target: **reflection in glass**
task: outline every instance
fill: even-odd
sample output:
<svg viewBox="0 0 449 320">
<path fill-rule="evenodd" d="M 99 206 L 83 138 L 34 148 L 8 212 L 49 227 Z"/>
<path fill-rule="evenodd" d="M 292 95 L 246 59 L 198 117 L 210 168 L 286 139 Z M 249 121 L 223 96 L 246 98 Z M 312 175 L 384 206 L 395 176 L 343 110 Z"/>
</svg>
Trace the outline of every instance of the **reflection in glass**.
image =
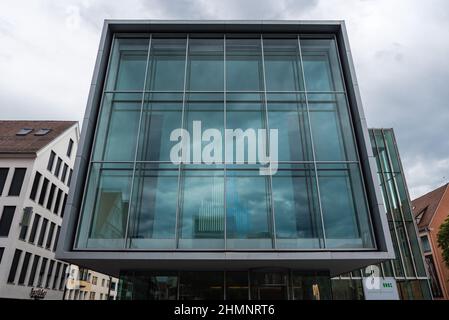
<svg viewBox="0 0 449 320">
<path fill-rule="evenodd" d="M 208 171 L 190 170 L 184 170 L 182 173 L 182 180 L 181 184 L 182 192 L 180 202 L 180 213 L 179 248 L 195 248 L 199 249 L 204 248 L 208 249 L 217 248 L 224 248 L 224 206 L 223 202 L 224 196 L 224 183 L 223 172 L 212 170 Z"/>
<path fill-rule="evenodd" d="M 107 91 L 114 90 L 121 90 L 125 91 L 134 90 L 143 90 L 146 64 L 148 55 L 148 39 L 119 39 L 121 38 L 115 40 L 111 54 L 112 54 L 106 87 Z"/>
<path fill-rule="evenodd" d="M 260 39 L 226 39 L 226 89 L 232 91 L 256 91 L 263 90 L 263 74 Z"/>
<path fill-rule="evenodd" d="M 189 51 L 187 85 L 187 90 L 202 91 L 223 91 L 224 82 L 224 60 L 223 55 L 224 39 L 199 39 L 191 38 L 189 41 Z"/>
<path fill-rule="evenodd" d="M 133 218 L 130 234 L 131 234 L 130 248 L 168 248 L 175 249 L 175 243 L 176 208 L 178 189 L 178 170 L 175 168 L 160 168 L 156 165 L 148 165 L 137 168 L 134 181 L 133 192 L 132 214 Z"/>
<path fill-rule="evenodd" d="M 227 248 L 244 249 L 253 249 L 272 248 L 272 241 L 271 208 L 269 202 L 269 179 L 265 176 L 260 176 L 258 170 L 252 171 L 239 171 L 227 171 L 226 190 L 226 199 L 227 211 L 226 215 L 227 227 Z"/>
<path fill-rule="evenodd" d="M 97 248 L 123 248 L 130 196 L 130 188 L 132 173 L 132 165 L 127 165 L 93 164 L 91 170 L 83 208 L 80 235 L 78 241 L 78 247 Z"/>
<path fill-rule="evenodd" d="M 182 91 L 184 87 L 185 59 L 186 51 L 186 39 L 180 39 L 170 38 L 162 39 L 153 37 L 151 44 L 149 67 L 147 78 L 147 90 L 168 91 Z"/>
<path fill-rule="evenodd" d="M 278 248 L 320 248 L 322 245 L 322 230 L 315 174 L 312 167 L 301 167 L 294 171 L 284 170 L 280 170 L 273 176 L 272 185 L 272 192 L 274 208 L 276 232 L 276 243 Z"/>
<path fill-rule="evenodd" d="M 368 248 L 373 247 L 373 243 L 368 215 L 369 215 L 361 180 L 359 169 L 357 164 L 342 164 L 326 165 L 322 164 L 318 166 L 318 174 L 322 207 L 326 237 L 326 244 L 328 248 Z"/>
<path fill-rule="evenodd" d="M 138 154 L 137 159 L 145 161 L 170 161 L 170 151 L 174 143 L 170 141 L 170 135 L 173 130 L 181 128 L 182 108 L 182 101 L 159 101 L 157 96 L 156 98 L 145 101 L 142 117 L 141 131 L 140 132 Z"/>
<path fill-rule="evenodd" d="M 249 290 L 248 275 L 248 271 L 229 271 L 225 273 L 226 279 L 225 284 L 226 282 L 226 300 L 248 300 L 249 296 L 248 292 Z"/>
<path fill-rule="evenodd" d="M 99 118 L 98 130 L 94 150 L 94 160 L 115 161 L 133 161 L 135 156 L 136 143 L 141 107 L 142 94 L 130 94 L 108 93 L 104 95 L 103 104 Z"/>
<path fill-rule="evenodd" d="M 310 134 L 308 118 L 305 101 L 302 101 L 295 102 L 269 101 L 268 104 L 268 117 L 269 129 L 278 129 L 278 161 L 313 161 Z"/>
<path fill-rule="evenodd" d="M 327 92 L 332 91 L 342 91 L 344 90 L 337 51 L 336 44 L 333 39 L 301 39 L 300 41 L 306 86 L 306 91 L 323 91 Z"/>
<path fill-rule="evenodd" d="M 216 271 L 218 272 L 185 272 L 181 273 L 180 279 L 179 296 L 179 300 L 224 300 L 224 289 L 223 291 L 224 276 L 223 272 Z"/>
<path fill-rule="evenodd" d="M 265 73 L 266 84 L 267 86 L 266 91 L 303 91 L 303 86 L 302 73 L 300 63 L 300 59 L 297 39 L 264 39 L 263 43 L 264 49 Z"/>
<path fill-rule="evenodd" d="M 293 299 L 296 300 L 332 300 L 331 282 L 328 274 L 318 274 L 314 276 L 308 274 L 304 274 L 300 272 L 292 272 L 291 279 L 292 283 Z"/>
<path fill-rule="evenodd" d="M 288 300 L 289 296 L 288 294 L 287 277 L 287 272 L 269 272 L 255 271 L 250 273 L 251 281 L 251 300 Z"/>
<path fill-rule="evenodd" d="M 226 162 L 241 162 L 238 156 L 240 154 L 239 150 L 244 150 L 243 159 L 244 163 L 248 163 L 250 159 L 256 162 L 258 153 L 257 134 L 259 129 L 266 129 L 266 116 L 265 109 L 261 102 L 255 101 L 249 101 L 247 102 L 231 102 L 227 103 L 226 122 L 226 129 L 240 129 L 243 131 L 243 135 L 239 137 L 234 136 L 230 137 L 226 142 L 227 147 L 226 152 Z M 254 155 L 256 159 L 248 157 L 250 155 Z M 249 134 L 253 131 L 254 135 Z"/>
<path fill-rule="evenodd" d="M 336 94 L 335 95 L 325 94 L 308 94 L 308 98 L 310 114 L 310 118 L 314 144 L 316 157 L 316 161 L 344 161 L 348 160 L 355 161 L 357 160 L 355 145 L 352 128 L 345 96 Z"/>
</svg>

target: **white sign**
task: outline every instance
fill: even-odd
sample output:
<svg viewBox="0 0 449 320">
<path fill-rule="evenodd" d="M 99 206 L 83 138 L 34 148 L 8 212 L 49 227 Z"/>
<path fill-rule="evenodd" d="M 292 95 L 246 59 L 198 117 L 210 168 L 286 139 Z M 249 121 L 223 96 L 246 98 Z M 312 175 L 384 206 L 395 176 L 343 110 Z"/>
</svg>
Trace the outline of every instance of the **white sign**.
<svg viewBox="0 0 449 320">
<path fill-rule="evenodd" d="M 390 277 L 380 278 L 367 277 L 363 279 L 363 287 L 365 298 L 365 300 L 399 300 L 399 296 L 396 281 L 394 278 Z"/>
</svg>

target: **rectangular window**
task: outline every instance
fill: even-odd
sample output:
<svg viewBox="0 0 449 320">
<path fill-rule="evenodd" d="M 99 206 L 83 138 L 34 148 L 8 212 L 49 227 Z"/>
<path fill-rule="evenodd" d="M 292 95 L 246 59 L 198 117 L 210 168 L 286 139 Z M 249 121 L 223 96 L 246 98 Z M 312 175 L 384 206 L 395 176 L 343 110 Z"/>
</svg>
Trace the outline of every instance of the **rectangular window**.
<svg viewBox="0 0 449 320">
<path fill-rule="evenodd" d="M 52 183 L 49 194 L 46 207 L 49 210 L 51 210 L 52 205 L 56 188 L 56 187 L 57 186 Z"/>
<path fill-rule="evenodd" d="M 95 292 L 90 292 L 89 299 L 91 300 L 95 300 Z"/>
<path fill-rule="evenodd" d="M 92 283 L 93 285 L 97 285 L 97 278 L 98 277 L 94 276 L 92 278 Z"/>
<path fill-rule="evenodd" d="M 57 215 L 59 212 L 60 207 L 61 203 L 60 204 L 61 200 L 63 191 L 60 189 L 58 189 L 58 191 L 55 203 L 54 210 L 53 208 L 53 213 Z"/>
<path fill-rule="evenodd" d="M 62 163 L 62 159 L 58 157 L 55 170 L 54 174 L 58 179 L 59 177 L 60 171 Z"/>
<path fill-rule="evenodd" d="M 55 252 L 57 247 L 59 237 L 60 233 L 60 228 L 62 227 L 58 226 L 57 228 L 56 237 L 55 235 L 55 240 L 54 242 L 52 251 Z"/>
<path fill-rule="evenodd" d="M 80 228 L 81 235 L 78 239 L 82 243 L 81 247 L 94 247 L 103 246 L 115 248 L 123 248 L 124 242 L 125 231 L 129 205 L 132 173 L 132 166 L 127 164 L 122 165 L 114 164 L 114 169 L 110 169 L 110 164 L 100 164 L 92 167 L 87 187 L 87 196 L 84 201 L 83 213 Z"/>
<path fill-rule="evenodd" d="M 30 234 L 28 242 L 29 241 L 30 243 L 34 243 L 37 231 L 39 225 L 40 219 L 41 218 L 39 214 L 35 214 L 34 218 L 33 223 Z"/>
<path fill-rule="evenodd" d="M 69 176 L 68 175 L 67 185 L 70 186 L 71 181 L 72 177 L 73 171 L 74 170 L 70 169 Z"/>
<path fill-rule="evenodd" d="M 51 152 L 48 163 L 47 168 L 48 171 L 52 172 L 54 161 L 56 155 L 54 151 L 51 151 Z"/>
<path fill-rule="evenodd" d="M 55 273 L 54 279 L 52 287 L 52 288 L 54 291 L 57 287 L 59 280 L 61 268 L 61 262 L 57 262 Z"/>
<path fill-rule="evenodd" d="M 48 221 L 46 218 L 44 218 L 42 224 L 38 241 L 37 245 L 39 246 L 43 246 L 43 244 L 46 232 Z"/>
<path fill-rule="evenodd" d="M 36 171 L 32 187 L 30 194 L 30 199 L 34 201 L 36 198 L 37 193 L 40 181 L 42 177 L 42 175 L 38 172 Z"/>
<path fill-rule="evenodd" d="M 63 169 L 61 177 L 61 180 L 64 184 L 66 179 L 68 169 L 68 165 L 64 163 Z"/>
<path fill-rule="evenodd" d="M 40 269 L 38 278 L 37 287 L 42 287 L 43 283 L 43 281 L 47 264 L 48 259 L 43 257 Z"/>
<path fill-rule="evenodd" d="M 34 258 L 31 270 L 30 275 L 28 282 L 28 286 L 34 286 L 35 277 L 38 265 L 40 260 L 40 256 L 35 255 Z"/>
<path fill-rule="evenodd" d="M 131 248 L 175 248 L 176 201 L 172 200 L 177 198 L 178 174 L 178 170 L 172 167 L 171 170 L 151 170 L 152 166 L 148 165 L 140 168 L 136 170 L 134 187 L 133 185 L 134 204 L 132 208 L 132 227 L 133 231 L 130 236 L 131 238 L 130 244 Z"/>
<path fill-rule="evenodd" d="M 238 249 L 268 249 L 273 247 L 272 238 L 271 213 L 271 208 L 269 202 L 269 179 L 265 176 L 260 176 L 258 170 L 250 171 L 240 171 L 227 171 L 226 186 L 226 207 L 227 211 L 226 215 L 227 223 L 227 247 Z"/>
<path fill-rule="evenodd" d="M 44 181 L 42 186 L 38 203 L 43 206 L 46 196 L 48 186 L 49 182 L 50 181 L 46 178 L 44 178 Z"/>
<path fill-rule="evenodd" d="M 105 283 L 105 279 L 102 279 L 101 283 L 101 287 L 102 285 L 104 288 Z"/>
<path fill-rule="evenodd" d="M 219 170 L 202 171 L 192 170 L 185 170 L 183 174 L 181 182 L 183 192 L 182 193 L 180 212 L 179 248 L 203 248 L 207 249 L 224 248 L 224 182 L 223 171 Z"/>
<path fill-rule="evenodd" d="M 421 241 L 423 249 L 423 250 L 426 254 L 427 252 L 431 252 L 431 248 L 429 240 L 427 236 L 428 235 L 423 235 L 425 236 L 421 236 Z"/>
<path fill-rule="evenodd" d="M 14 174 L 13 177 L 9 191 L 8 195 L 11 196 L 19 196 L 21 191 L 26 171 L 26 168 L 15 168 Z"/>
<path fill-rule="evenodd" d="M 14 255 L 10 269 L 7 281 L 9 283 L 14 283 L 17 270 L 20 259 L 22 254 L 22 250 L 16 249 Z"/>
<path fill-rule="evenodd" d="M 52 242 L 54 233 L 54 228 L 55 230 L 56 225 L 55 223 L 51 222 L 49 229 L 49 230 L 45 247 L 46 249 L 50 249 L 51 247 Z"/>
<path fill-rule="evenodd" d="M 258 91 L 263 90 L 263 72 L 261 50 L 261 43 L 260 39 L 226 39 L 226 88 L 230 91 Z"/>
<path fill-rule="evenodd" d="M 3 208 L 3 212 L 0 219 L 0 237 L 8 237 L 15 211 L 16 207 L 14 206 L 4 206 Z"/>
<path fill-rule="evenodd" d="M 69 194 L 64 194 L 64 198 L 63 200 L 61 213 L 61 217 L 62 219 L 64 215 L 64 211 L 66 206 L 68 195 Z"/>
<path fill-rule="evenodd" d="M 63 290 L 63 288 L 65 283 L 66 277 L 67 279 L 68 273 L 67 275 L 69 268 L 68 270 L 69 266 L 68 265 L 64 265 L 62 272 L 62 274 L 60 280 L 59 286 L 59 290 Z"/>
<path fill-rule="evenodd" d="M 67 153 L 66 153 L 69 158 L 71 157 L 73 146 L 74 141 L 71 139 L 70 138 L 68 145 Z"/>
<path fill-rule="evenodd" d="M 53 275 L 53 271 L 55 262 L 54 260 L 50 260 L 49 266 L 47 274 L 47 276 L 45 284 L 45 288 L 49 288 L 50 286 L 51 280 Z"/>
<path fill-rule="evenodd" d="M 4 187 L 7 177 L 9 170 L 9 168 L 0 168 L 0 195 L 1 197 Z"/>
<path fill-rule="evenodd" d="M 31 256 L 31 253 L 27 252 L 26 251 L 22 265 L 22 267 L 19 277 L 18 285 L 23 285 L 25 282 L 26 277 L 30 260 Z"/>
<path fill-rule="evenodd" d="M 0 247 L 0 263 L 1 263 L 4 251 L 5 248 L 4 247 Z"/>
</svg>

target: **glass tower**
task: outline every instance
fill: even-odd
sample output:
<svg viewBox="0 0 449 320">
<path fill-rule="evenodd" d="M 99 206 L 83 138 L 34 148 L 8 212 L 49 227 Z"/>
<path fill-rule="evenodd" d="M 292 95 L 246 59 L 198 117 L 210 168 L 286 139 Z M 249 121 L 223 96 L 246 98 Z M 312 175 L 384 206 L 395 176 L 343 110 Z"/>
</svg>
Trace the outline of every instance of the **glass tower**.
<svg viewBox="0 0 449 320">
<path fill-rule="evenodd" d="M 377 172 L 391 235 L 393 242 L 396 259 L 385 261 L 379 265 L 382 277 L 392 277 L 396 280 L 400 297 L 405 300 L 411 300 L 432 299 L 429 284 L 429 279 L 425 269 L 422 251 L 420 247 L 416 225 L 411 206 L 411 202 L 408 191 L 393 129 L 370 129 L 369 134 L 377 165 Z M 363 294 L 361 281 L 365 273 L 363 269 L 341 276 L 332 280 L 335 298 L 348 299 L 363 299 Z"/>
<path fill-rule="evenodd" d="M 373 159 L 355 81 L 343 24 L 339 22 L 324 25 L 268 22 L 263 26 L 253 22 L 242 24 L 198 23 L 129 23 L 117 21 L 106 23 L 88 108 L 84 142 L 80 157 L 75 194 L 68 206 L 71 213 L 66 224 L 66 238 L 59 254 L 82 264 L 95 263 L 122 277 L 122 298 L 139 298 L 141 290 L 155 299 L 164 298 L 189 299 L 205 297 L 226 298 L 245 298 L 322 299 L 331 297 L 330 277 L 390 257 L 392 252 L 386 221 L 380 214 L 373 173 Z M 276 151 L 277 146 L 276 173 L 267 175 L 260 173 L 274 164 L 254 160 Z M 184 147 L 181 152 L 173 147 L 178 143 Z M 183 161 L 173 161 L 173 154 Z M 128 257 L 119 256 L 125 251 Z"/>
</svg>

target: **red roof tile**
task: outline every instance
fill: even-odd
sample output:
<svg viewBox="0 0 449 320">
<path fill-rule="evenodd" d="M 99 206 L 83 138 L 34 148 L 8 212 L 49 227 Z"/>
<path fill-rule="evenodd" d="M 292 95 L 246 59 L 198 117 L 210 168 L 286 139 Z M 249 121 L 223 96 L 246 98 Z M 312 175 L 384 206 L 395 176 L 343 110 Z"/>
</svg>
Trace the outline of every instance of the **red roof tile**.
<svg viewBox="0 0 449 320">
<path fill-rule="evenodd" d="M 428 227 L 437 208 L 449 184 L 448 183 L 416 199 L 412 201 L 413 213 L 415 217 L 421 216 L 420 221 L 418 224 L 418 228 L 420 229 Z"/>
</svg>

